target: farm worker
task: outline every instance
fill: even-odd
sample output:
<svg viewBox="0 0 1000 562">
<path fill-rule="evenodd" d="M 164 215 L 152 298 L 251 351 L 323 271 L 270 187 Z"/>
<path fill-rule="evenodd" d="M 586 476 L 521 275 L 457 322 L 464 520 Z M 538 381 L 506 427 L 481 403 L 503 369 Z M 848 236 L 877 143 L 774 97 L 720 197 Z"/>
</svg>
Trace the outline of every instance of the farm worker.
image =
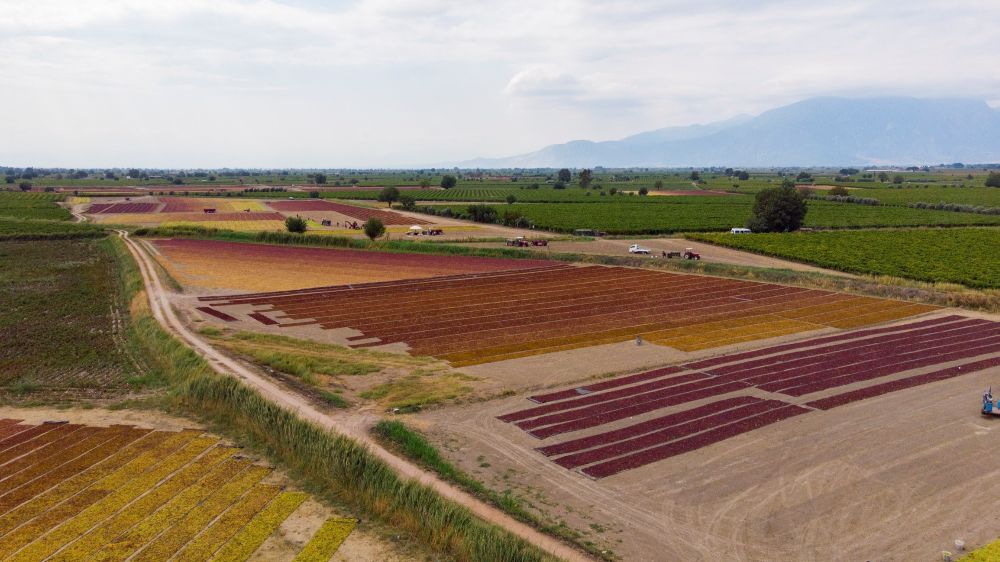
<svg viewBox="0 0 1000 562">
<path fill-rule="evenodd" d="M 636 338 L 635 342 L 637 346 L 641 346 L 643 342 L 641 335 L 637 335 Z"/>
</svg>

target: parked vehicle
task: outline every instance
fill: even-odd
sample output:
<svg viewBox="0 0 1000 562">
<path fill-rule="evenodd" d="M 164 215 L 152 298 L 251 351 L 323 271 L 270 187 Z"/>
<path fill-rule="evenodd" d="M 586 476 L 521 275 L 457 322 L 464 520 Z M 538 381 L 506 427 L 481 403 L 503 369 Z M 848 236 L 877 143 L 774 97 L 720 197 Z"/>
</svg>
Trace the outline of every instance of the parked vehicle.
<svg viewBox="0 0 1000 562">
<path fill-rule="evenodd" d="M 638 254 L 649 255 L 652 251 L 648 248 L 644 247 L 637 244 L 633 244 L 628 249 L 629 253 L 634 254 Z"/>
<path fill-rule="evenodd" d="M 748 234 L 752 233 L 751 229 L 747 228 L 732 228 L 730 232 L 732 233 L 730 234 Z"/>
</svg>

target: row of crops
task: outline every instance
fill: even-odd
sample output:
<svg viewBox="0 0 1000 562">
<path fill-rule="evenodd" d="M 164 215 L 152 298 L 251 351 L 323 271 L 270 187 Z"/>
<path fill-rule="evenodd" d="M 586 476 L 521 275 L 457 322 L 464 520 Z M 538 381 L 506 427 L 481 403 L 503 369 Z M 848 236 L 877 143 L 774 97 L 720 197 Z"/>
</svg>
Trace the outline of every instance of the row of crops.
<svg viewBox="0 0 1000 562">
<path fill-rule="evenodd" d="M 0 469 L 3 475 L 0 504 L 0 559 L 20 561 L 37 560 L 69 561 L 78 560 L 204 560 L 242 562 L 250 559 L 309 498 L 306 493 L 287 491 L 270 482 L 272 471 L 239 455 L 239 449 L 221 444 L 219 439 L 191 430 L 176 432 L 151 431 L 128 426 L 93 427 L 67 423 L 21 424 L 16 420 L 0 418 Z M 357 523 L 352 519 L 330 519 L 317 528 L 303 529 L 304 541 L 293 560 L 316 562 L 330 560 Z M 292 559 L 293 554 L 275 556 L 273 549 L 267 559 Z"/>
<path fill-rule="evenodd" d="M 974 287 L 1000 288 L 1000 254 L 996 250 L 1000 245 L 1000 230 L 988 228 L 963 229 L 908 229 L 757 234 L 749 236 L 734 236 L 726 234 L 692 234 L 692 238 L 740 249 L 794 260 L 854 273 L 896 276 L 932 282 L 952 282 Z"/>
<path fill-rule="evenodd" d="M 550 203 L 501 205 L 499 211 L 511 211 L 525 216 L 538 228 L 569 233 L 578 228 L 595 228 L 614 234 L 652 234 L 678 232 L 723 231 L 738 226 L 744 226 L 750 216 L 753 202 L 750 197 L 669 197 L 642 199 L 627 197 L 620 201 L 585 203 Z M 1000 216 L 883 206 L 869 206 L 823 201 L 810 201 L 805 226 L 816 228 L 842 228 L 922 226 L 994 225 L 1000 224 Z M 453 204 L 435 207 L 442 210 L 447 208 L 458 217 L 466 212 L 468 205 Z"/>
<path fill-rule="evenodd" d="M 68 220 L 72 217 L 68 211 L 54 204 L 63 200 L 64 196 L 57 194 L 30 192 L 26 193 L 4 191 L 0 193 L 0 217 L 15 217 L 25 219 Z"/>
</svg>

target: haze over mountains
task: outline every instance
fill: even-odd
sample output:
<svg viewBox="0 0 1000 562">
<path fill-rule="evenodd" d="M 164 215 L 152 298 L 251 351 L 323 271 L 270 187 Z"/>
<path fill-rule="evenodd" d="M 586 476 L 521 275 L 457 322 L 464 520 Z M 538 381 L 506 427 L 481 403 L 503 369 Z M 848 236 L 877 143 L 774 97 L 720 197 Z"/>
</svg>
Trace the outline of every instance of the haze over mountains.
<svg viewBox="0 0 1000 562">
<path fill-rule="evenodd" d="M 548 146 L 535 152 L 504 158 L 481 158 L 460 163 L 460 167 L 501 168 L 574 167 L 671 167 L 704 166 L 767 167 L 775 166 L 916 165 L 959 162 L 974 163 L 1000 162 L 1000 111 L 990 108 L 984 101 L 968 99 L 919 99 L 903 97 L 853 98 L 820 97 L 806 100 L 765 112 L 755 117 L 745 116 L 704 125 L 665 128 L 638 134 L 616 141 L 597 142 L 580 140 Z"/>
</svg>

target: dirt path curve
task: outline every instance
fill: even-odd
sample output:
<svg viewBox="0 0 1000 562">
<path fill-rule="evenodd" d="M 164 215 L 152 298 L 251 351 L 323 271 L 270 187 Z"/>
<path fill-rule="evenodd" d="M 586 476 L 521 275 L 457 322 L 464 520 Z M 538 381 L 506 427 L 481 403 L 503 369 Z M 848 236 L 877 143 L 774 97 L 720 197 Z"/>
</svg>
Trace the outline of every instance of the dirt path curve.
<svg viewBox="0 0 1000 562">
<path fill-rule="evenodd" d="M 273 402 L 294 412 L 302 418 L 361 442 L 375 455 L 394 469 L 403 477 L 415 480 L 433 489 L 442 496 L 465 507 L 482 519 L 499 526 L 552 555 L 568 561 L 591 561 L 589 557 L 564 543 L 510 517 L 408 461 L 395 455 L 370 438 L 365 430 L 368 424 L 335 419 L 316 409 L 304 398 L 286 391 L 269 379 L 243 366 L 216 350 L 184 325 L 171 307 L 168 294 L 161 282 L 151 258 L 140 244 L 131 239 L 126 231 L 117 231 L 140 268 L 154 317 L 168 331 L 205 358 L 218 373 L 239 378 Z"/>
</svg>

